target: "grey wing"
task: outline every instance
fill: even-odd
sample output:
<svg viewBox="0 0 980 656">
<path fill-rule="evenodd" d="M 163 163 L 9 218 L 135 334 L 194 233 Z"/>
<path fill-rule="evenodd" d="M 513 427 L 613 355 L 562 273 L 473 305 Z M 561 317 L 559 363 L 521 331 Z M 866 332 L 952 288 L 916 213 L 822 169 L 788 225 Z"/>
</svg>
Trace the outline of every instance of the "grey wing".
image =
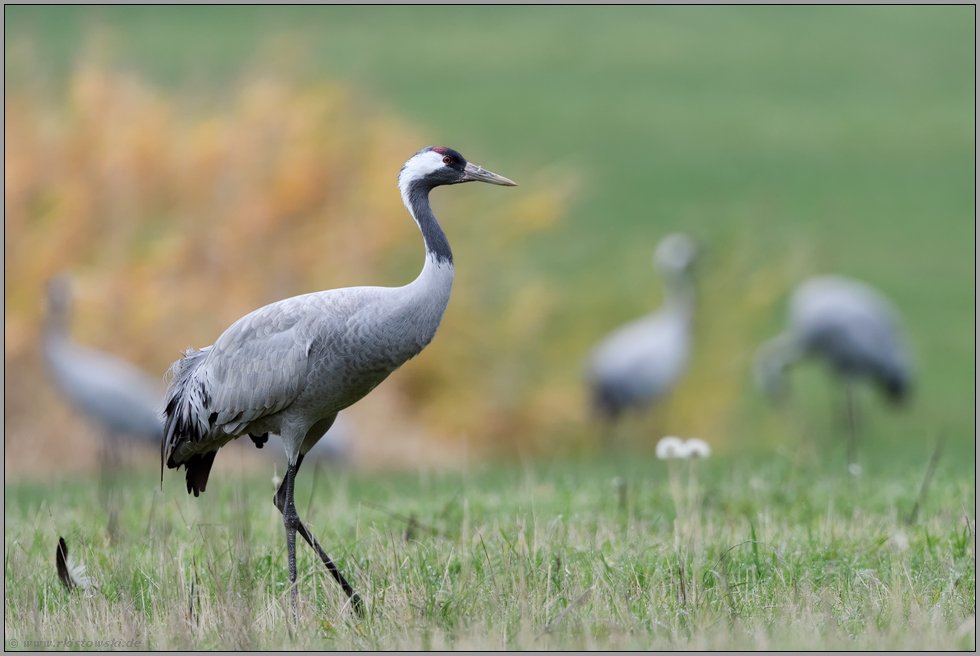
<svg viewBox="0 0 980 656">
<path fill-rule="evenodd" d="M 264 307 L 242 318 L 225 331 L 212 347 L 202 368 L 208 380 L 211 400 L 210 408 L 214 426 L 222 428 L 225 433 L 235 433 L 256 419 L 279 412 L 291 404 L 306 385 L 309 368 L 309 356 L 314 340 L 309 301 L 302 296 Z"/>
<path fill-rule="evenodd" d="M 170 371 L 171 379 L 164 405 L 166 415 L 161 455 L 161 480 L 164 466 L 171 468 L 186 467 L 187 492 L 196 496 L 205 491 L 209 473 L 218 449 L 233 438 L 250 431 L 250 423 L 286 409 L 303 391 L 307 384 L 310 367 L 310 353 L 315 344 L 314 326 L 322 325 L 322 312 L 313 304 L 312 294 L 274 303 L 243 317 L 223 333 L 213 345 L 199 351 L 188 350 L 184 358 L 174 363 Z"/>
<path fill-rule="evenodd" d="M 862 369 L 884 366 L 905 369 L 907 359 L 898 314 L 890 302 L 874 289 L 864 283 L 837 276 L 825 276 L 812 279 L 801 285 L 791 304 L 791 326 L 809 347 L 819 350 L 845 369 Z"/>
</svg>

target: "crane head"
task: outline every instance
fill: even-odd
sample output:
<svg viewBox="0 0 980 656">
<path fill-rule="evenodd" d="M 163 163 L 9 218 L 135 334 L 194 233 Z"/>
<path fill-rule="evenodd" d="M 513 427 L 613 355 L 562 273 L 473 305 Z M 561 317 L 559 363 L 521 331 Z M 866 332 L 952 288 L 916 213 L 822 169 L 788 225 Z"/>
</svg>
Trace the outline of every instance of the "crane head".
<svg viewBox="0 0 980 656">
<path fill-rule="evenodd" d="M 443 147 L 427 147 L 417 153 L 404 164 L 399 175 L 399 187 L 403 190 L 416 184 L 423 184 L 430 187 L 476 181 L 505 186 L 517 186 L 514 182 L 502 176 L 495 174 L 467 161 L 460 153 L 452 149 Z"/>
<path fill-rule="evenodd" d="M 679 273 L 685 271 L 689 271 L 697 257 L 697 246 L 694 240 L 686 234 L 674 233 L 663 238 L 658 244 L 655 250 L 653 259 L 654 265 L 664 273 Z"/>
</svg>

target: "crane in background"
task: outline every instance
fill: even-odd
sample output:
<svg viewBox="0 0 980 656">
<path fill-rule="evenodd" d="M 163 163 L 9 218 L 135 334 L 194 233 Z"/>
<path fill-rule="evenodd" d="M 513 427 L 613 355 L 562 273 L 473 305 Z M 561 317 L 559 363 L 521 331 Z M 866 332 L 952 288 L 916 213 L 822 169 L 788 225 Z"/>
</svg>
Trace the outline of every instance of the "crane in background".
<svg viewBox="0 0 980 656">
<path fill-rule="evenodd" d="M 129 440 L 137 440 L 147 445 L 159 446 L 163 433 L 162 415 L 159 410 L 163 397 L 162 382 L 120 357 L 76 343 L 70 336 L 73 305 L 70 277 L 66 274 L 60 274 L 50 280 L 47 286 L 47 305 L 42 334 L 42 350 L 47 369 L 62 396 L 75 408 L 99 426 L 104 434 L 103 462 L 116 462 Z"/>
<path fill-rule="evenodd" d="M 653 264 L 663 277 L 665 297 L 663 305 L 652 313 L 621 326 L 604 337 L 588 355 L 585 367 L 586 381 L 591 393 L 593 409 L 609 428 L 627 409 L 644 409 L 667 395 L 681 379 L 686 370 L 692 352 L 695 291 L 691 272 L 698 254 L 694 240 L 685 234 L 675 233 L 662 238 L 654 251 Z"/>
<path fill-rule="evenodd" d="M 772 400 L 778 401 L 786 397 L 788 390 L 786 372 L 792 365 L 806 358 L 821 360 L 826 363 L 844 388 L 849 430 L 847 449 L 848 464 L 853 473 L 861 470 L 855 467 L 857 423 L 853 385 L 862 380 L 869 381 L 880 389 L 889 401 L 901 405 L 908 397 L 912 381 L 911 358 L 897 310 L 885 296 L 866 283 L 839 275 L 826 275 L 809 278 L 795 289 L 790 298 L 786 331 L 763 344 L 756 353 L 753 366 L 756 385 Z"/>
</svg>

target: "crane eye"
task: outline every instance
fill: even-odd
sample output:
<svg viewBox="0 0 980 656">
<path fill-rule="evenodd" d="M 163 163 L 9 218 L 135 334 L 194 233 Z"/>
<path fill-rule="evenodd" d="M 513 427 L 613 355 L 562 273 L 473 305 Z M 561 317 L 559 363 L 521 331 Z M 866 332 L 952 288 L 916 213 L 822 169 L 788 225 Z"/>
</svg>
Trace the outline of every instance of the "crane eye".
<svg viewBox="0 0 980 656">
<path fill-rule="evenodd" d="M 451 164 L 452 160 L 452 158 L 448 156 L 444 156 L 442 160 L 444 164 Z"/>
</svg>

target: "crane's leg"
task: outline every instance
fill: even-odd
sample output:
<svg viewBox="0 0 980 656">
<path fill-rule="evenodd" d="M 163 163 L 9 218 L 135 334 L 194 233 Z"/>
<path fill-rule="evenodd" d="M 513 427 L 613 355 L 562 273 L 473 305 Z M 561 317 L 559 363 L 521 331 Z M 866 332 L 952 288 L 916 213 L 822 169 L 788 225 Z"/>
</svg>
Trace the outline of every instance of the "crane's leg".
<svg viewBox="0 0 980 656">
<path fill-rule="evenodd" d="M 290 576 L 291 586 L 295 581 L 295 533 L 298 532 L 320 558 L 331 574 L 340 585 L 351 601 L 352 606 L 359 617 L 364 617 L 364 606 L 362 600 L 343 575 L 300 519 L 293 503 L 293 483 L 297 472 L 304 456 L 300 454 L 295 465 L 288 465 L 286 475 L 274 498 L 275 505 L 283 514 L 287 529 L 287 547 L 291 546 L 289 540 L 290 532 L 289 527 L 290 515 L 294 524 L 292 539 L 293 550 L 290 557 Z M 295 610 L 295 586 L 293 590 Z M 291 508 L 291 514 L 287 511 Z"/>
<path fill-rule="evenodd" d="M 847 464 L 849 468 L 856 463 L 857 418 L 856 417 L 856 400 L 854 396 L 853 385 L 847 380 L 844 387 L 846 403 L 848 427 L 847 456 Z"/>
<path fill-rule="evenodd" d="M 99 460 L 99 480 L 103 506 L 107 517 L 107 530 L 110 542 L 114 544 L 117 538 L 119 502 L 117 488 L 118 482 L 117 478 L 120 470 L 118 437 L 108 432 L 104 432 L 101 440 Z"/>
<path fill-rule="evenodd" d="M 284 504 L 280 509 L 283 515 L 287 541 L 287 546 L 290 592 L 294 623 L 298 623 L 298 593 L 296 585 L 297 571 L 295 550 L 297 525 L 300 524 L 298 515 L 295 509 L 293 497 L 294 481 L 298 466 L 292 465 L 287 467 L 287 471 L 281 487 L 285 487 Z"/>
<path fill-rule="evenodd" d="M 599 429 L 601 447 L 607 452 L 611 450 L 615 440 L 615 430 L 616 422 L 615 418 L 608 415 L 605 415 L 600 418 L 600 431 Z"/>
</svg>

